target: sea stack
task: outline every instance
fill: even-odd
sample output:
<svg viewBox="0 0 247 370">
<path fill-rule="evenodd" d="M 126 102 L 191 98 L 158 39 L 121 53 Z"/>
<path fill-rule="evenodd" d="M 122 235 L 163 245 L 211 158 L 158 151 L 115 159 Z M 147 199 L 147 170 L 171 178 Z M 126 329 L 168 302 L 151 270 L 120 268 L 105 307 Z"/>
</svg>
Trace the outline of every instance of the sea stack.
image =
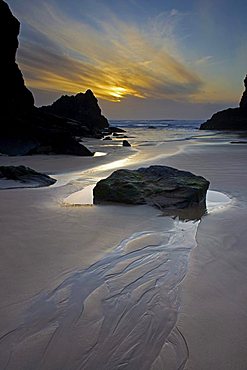
<svg viewBox="0 0 247 370">
<path fill-rule="evenodd" d="M 238 108 L 229 108 L 225 110 L 216 113 L 208 120 L 200 126 L 200 130 L 231 130 L 229 131 L 236 130 L 247 130 L 247 74 L 244 81 L 245 90 L 243 94 Z"/>
<path fill-rule="evenodd" d="M 62 96 L 51 105 L 41 107 L 40 110 L 50 114 L 54 114 L 59 116 L 64 117 L 77 121 L 82 127 L 87 128 L 92 135 L 97 133 L 104 129 L 108 128 L 109 124 L 106 118 L 101 114 L 101 110 L 98 104 L 98 101 L 91 90 L 88 90 L 84 93 L 79 93 L 75 95 L 70 96 L 66 95 Z"/>
</svg>

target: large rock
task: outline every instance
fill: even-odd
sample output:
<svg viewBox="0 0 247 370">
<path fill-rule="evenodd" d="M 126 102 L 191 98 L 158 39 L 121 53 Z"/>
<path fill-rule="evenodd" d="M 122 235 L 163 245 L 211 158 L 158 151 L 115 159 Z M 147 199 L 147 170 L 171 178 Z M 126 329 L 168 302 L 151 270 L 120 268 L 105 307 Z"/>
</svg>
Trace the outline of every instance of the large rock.
<svg viewBox="0 0 247 370">
<path fill-rule="evenodd" d="M 61 97 L 50 106 L 44 106 L 40 108 L 42 111 L 64 117 L 75 120 L 81 124 L 84 128 L 85 126 L 89 129 L 91 133 L 97 132 L 109 127 L 109 124 L 106 118 L 101 114 L 101 110 L 99 106 L 96 98 L 91 90 L 88 90 L 84 93 L 79 93 L 76 95 L 68 96 L 66 95 Z"/>
<path fill-rule="evenodd" d="M 16 53 L 18 46 L 18 37 L 20 29 L 20 23 L 12 14 L 8 6 L 4 1 L 0 0 L 0 34 L 1 56 L 1 68 L 0 72 L 1 76 L 1 92 L 2 90 L 1 99 L 1 115 L 8 115 L 13 113 L 13 109 L 16 112 L 22 112 L 31 109 L 34 105 L 34 100 L 32 94 L 25 86 L 22 74 L 16 63 Z"/>
<path fill-rule="evenodd" d="M 57 181 L 56 180 L 45 174 L 37 172 L 34 170 L 28 167 L 22 166 L 0 166 L 0 179 L 12 180 L 18 182 L 27 186 L 28 187 L 37 187 L 48 186 L 53 184 Z"/>
<path fill-rule="evenodd" d="M 0 153 L 8 155 L 21 155 L 44 154 L 64 154 L 80 156 L 93 156 L 93 153 L 83 145 L 74 137 L 70 133 L 66 126 L 66 120 L 61 118 L 43 113 L 34 107 L 32 111 L 3 118 L 0 129 Z"/>
<path fill-rule="evenodd" d="M 1 53 L 0 73 L 2 93 L 0 100 L 0 153 L 10 155 L 23 155 L 41 153 L 69 154 L 83 156 L 88 155 L 92 157 L 93 153 L 79 143 L 75 136 L 79 131 L 81 136 L 89 133 L 89 129 L 80 122 L 43 112 L 34 106 L 34 101 L 32 93 L 25 86 L 22 74 L 16 63 L 16 53 L 18 46 L 18 36 L 20 28 L 20 23 L 12 14 L 7 4 L 2 0 L 0 0 L 0 31 Z"/>
<path fill-rule="evenodd" d="M 147 204 L 155 206 L 161 209 L 181 209 L 195 205 L 205 204 L 206 193 L 210 183 L 204 178 L 193 174 L 189 172 L 182 171 L 169 167 L 156 165 L 145 168 L 141 168 L 137 170 L 133 170 L 123 169 L 113 172 L 109 177 L 98 182 L 93 190 L 94 198 L 94 203 L 98 204 L 106 202 L 113 202 L 131 204 Z"/>
<path fill-rule="evenodd" d="M 201 130 L 247 130 L 247 74 L 244 81 L 245 90 L 243 94 L 238 108 L 231 108 L 215 113 L 210 119 L 203 123 L 200 127 Z"/>
</svg>

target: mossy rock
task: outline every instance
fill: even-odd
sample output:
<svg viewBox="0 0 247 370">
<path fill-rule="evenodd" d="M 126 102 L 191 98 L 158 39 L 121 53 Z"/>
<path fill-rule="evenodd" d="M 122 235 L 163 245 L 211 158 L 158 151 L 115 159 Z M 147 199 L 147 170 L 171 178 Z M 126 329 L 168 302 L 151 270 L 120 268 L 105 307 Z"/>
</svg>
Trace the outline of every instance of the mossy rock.
<svg viewBox="0 0 247 370">
<path fill-rule="evenodd" d="M 171 167 L 163 166 L 149 166 L 151 167 L 134 170 L 122 169 L 114 172 L 107 178 L 102 180 L 97 183 L 94 189 L 94 203 L 97 204 L 108 202 L 113 202 L 129 204 L 149 204 L 157 207 L 161 209 L 181 209 L 205 202 L 207 190 L 209 186 L 209 182 L 204 178 L 185 171 L 181 171 Z"/>
</svg>

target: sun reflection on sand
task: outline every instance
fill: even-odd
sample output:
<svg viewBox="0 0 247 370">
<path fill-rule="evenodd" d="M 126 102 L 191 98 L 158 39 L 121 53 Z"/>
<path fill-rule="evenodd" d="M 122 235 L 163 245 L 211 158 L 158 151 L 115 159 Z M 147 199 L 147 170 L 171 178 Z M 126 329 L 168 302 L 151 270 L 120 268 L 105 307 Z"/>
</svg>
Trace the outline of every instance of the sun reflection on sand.
<svg viewBox="0 0 247 370">
<path fill-rule="evenodd" d="M 119 160 L 109 163 L 102 165 L 97 167 L 97 171 L 101 171 L 100 172 L 109 170 L 119 168 L 126 166 L 126 164 L 130 162 L 129 158 L 126 158 Z"/>
</svg>

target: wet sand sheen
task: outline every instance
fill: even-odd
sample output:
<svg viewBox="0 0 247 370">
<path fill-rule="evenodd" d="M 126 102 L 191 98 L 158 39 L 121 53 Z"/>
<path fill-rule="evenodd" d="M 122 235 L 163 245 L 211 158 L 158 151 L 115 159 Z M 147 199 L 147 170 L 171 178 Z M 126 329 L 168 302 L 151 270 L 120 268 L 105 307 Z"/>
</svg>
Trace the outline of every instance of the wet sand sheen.
<svg viewBox="0 0 247 370">
<path fill-rule="evenodd" d="M 21 360 L 23 368 L 77 369 L 103 369 L 107 370 L 124 369 L 177 369 L 183 367 L 188 357 L 188 350 L 185 338 L 176 326 L 180 303 L 180 285 L 186 274 L 189 255 L 196 242 L 195 236 L 199 222 L 183 222 L 175 220 L 172 229 L 167 229 L 164 216 L 164 230 L 159 232 L 150 230 L 135 233 L 122 241 L 112 252 L 86 269 L 74 273 L 51 292 L 39 295 L 28 308 L 18 326 L 1 338 L 1 352 L 5 359 L 6 369 L 16 369 Z M 213 197 L 221 207 L 229 203 L 229 198 L 214 191 Z M 215 209 L 211 206 L 211 212 Z"/>
<path fill-rule="evenodd" d="M 219 204 L 207 209 L 211 215 L 203 218 L 196 235 L 197 246 L 190 255 L 185 264 L 186 276 L 175 287 L 169 295 L 175 303 L 166 306 L 173 311 L 170 334 L 162 338 L 163 328 L 157 328 L 154 324 L 168 328 L 167 320 L 159 316 L 159 306 L 163 310 L 162 291 L 169 288 L 164 284 L 157 287 L 151 279 L 155 274 L 155 259 L 153 255 L 159 247 L 165 252 L 175 228 L 175 222 L 169 217 L 158 217 L 155 209 L 148 208 L 112 206 L 102 207 L 60 207 L 60 200 L 95 181 L 96 177 L 108 175 L 113 163 L 121 158 L 118 153 L 90 160 L 74 158 L 50 158 L 46 162 L 44 157 L 24 158 L 37 165 L 37 169 L 61 175 L 62 179 L 60 186 L 47 189 L 4 191 L 1 199 L 3 231 L 1 235 L 2 255 L 0 272 L 2 283 L 1 300 L 1 344 L 0 349 L 1 367 L 8 369 L 24 368 L 37 369 L 84 369 L 84 364 L 90 369 L 90 361 L 98 362 L 101 355 L 104 360 L 105 353 L 100 352 L 100 347 L 111 349 L 110 365 L 119 363 L 118 369 L 133 369 L 131 358 L 141 358 L 139 351 L 142 345 L 144 355 L 140 360 L 140 364 L 145 362 L 150 350 L 153 370 L 184 368 L 192 370 L 231 369 L 245 370 L 246 366 L 245 338 L 246 308 L 245 284 L 246 256 L 246 230 L 244 222 L 246 218 L 246 182 L 247 174 L 244 159 L 246 152 L 242 146 L 231 146 L 231 156 L 227 144 L 215 144 L 191 142 L 188 146 L 184 142 L 179 155 L 177 146 L 167 143 L 148 148 L 123 163 L 130 169 L 155 163 L 169 165 L 205 176 L 211 183 L 212 187 L 236 198 L 225 213 Z M 114 336 L 114 340 L 126 343 L 142 326 L 138 326 L 139 311 L 131 307 L 141 294 L 145 312 L 141 317 L 151 319 L 144 322 L 146 332 L 136 345 L 126 347 L 126 356 L 123 360 L 117 346 L 114 356 L 114 345 L 107 336 L 108 332 Z M 112 314 L 110 319 L 106 312 L 111 312 L 113 299 L 111 289 L 120 297 L 118 309 L 119 319 Z M 151 265 L 145 264 L 143 278 L 138 259 L 149 258 Z M 126 341 L 121 339 L 120 328 L 124 329 L 127 324 Z M 158 343 L 156 350 L 150 345 L 150 337 Z M 68 182 L 70 175 L 65 171 L 73 171 L 73 180 Z M 14 164 L 23 159 L 7 158 Z M 163 252 L 162 261 L 164 265 L 169 263 Z M 156 291 L 158 299 L 152 299 L 152 289 Z M 121 238 L 127 242 L 123 252 Z M 112 321 L 117 327 L 115 333 L 111 325 Z M 109 267 L 106 260 L 111 257 Z M 121 273 L 124 277 L 121 286 Z M 81 352 L 79 343 L 83 343 Z M 98 369 L 102 369 L 102 360 Z M 151 297 L 146 304 L 146 297 Z M 3 164 L 7 159 L 2 157 Z M 180 272 L 181 265 L 176 271 Z"/>
</svg>

